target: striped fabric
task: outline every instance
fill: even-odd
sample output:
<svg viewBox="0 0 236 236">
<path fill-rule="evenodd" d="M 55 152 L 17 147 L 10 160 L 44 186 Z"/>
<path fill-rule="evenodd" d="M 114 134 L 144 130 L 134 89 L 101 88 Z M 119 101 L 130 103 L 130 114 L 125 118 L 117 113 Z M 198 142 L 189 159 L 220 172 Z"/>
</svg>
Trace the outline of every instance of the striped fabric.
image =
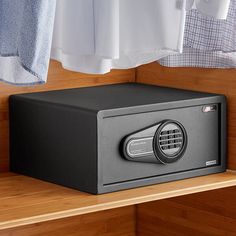
<svg viewBox="0 0 236 236">
<path fill-rule="evenodd" d="M 184 48 L 182 54 L 174 54 L 161 59 L 159 62 L 162 65 L 172 67 L 189 67 L 187 66 L 196 67 L 219 68 L 236 68 L 236 0 L 231 0 L 228 16 L 226 20 L 220 20 L 200 14 L 197 10 L 190 10 L 187 15 L 186 20 L 186 25 L 184 37 Z"/>
</svg>

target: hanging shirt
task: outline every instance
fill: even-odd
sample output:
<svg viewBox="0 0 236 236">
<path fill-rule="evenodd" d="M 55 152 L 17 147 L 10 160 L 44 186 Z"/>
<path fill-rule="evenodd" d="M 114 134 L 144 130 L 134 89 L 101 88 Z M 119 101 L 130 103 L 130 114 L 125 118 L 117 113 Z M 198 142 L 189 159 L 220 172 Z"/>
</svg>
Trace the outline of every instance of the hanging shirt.
<svg viewBox="0 0 236 236">
<path fill-rule="evenodd" d="M 223 20 L 227 14 L 229 0 L 129 0 L 57 0 L 57 8 L 52 51 L 52 58 L 61 61 L 64 67 L 71 70 L 90 73 L 107 73 L 113 68 L 129 68 L 153 61 L 173 53 L 182 52 L 186 13 L 186 9 L 194 7 L 203 14 L 209 15 Z M 46 82 L 48 69 L 51 46 L 56 0 L 0 0 L 0 80 L 17 85 L 28 85 Z M 223 28 L 226 34 L 225 38 L 220 34 L 222 41 L 217 41 L 214 34 L 208 35 L 209 31 L 207 27 L 200 31 L 202 35 L 210 38 L 212 51 L 216 48 L 223 48 L 222 50 L 232 50 L 234 43 L 231 31 L 234 27 L 235 20 Z M 199 27 L 197 23 L 192 32 L 195 39 L 198 34 Z M 200 40 L 192 40 L 191 34 L 187 43 L 194 46 Z M 208 47 L 207 40 L 201 46 L 203 50 Z"/>
<path fill-rule="evenodd" d="M 231 0 L 195 0 L 193 4 L 194 7 L 192 8 L 196 8 L 199 12 L 208 16 L 211 16 L 218 19 L 226 19 L 227 17 L 230 1 Z"/>
<path fill-rule="evenodd" d="M 169 67 L 192 67 L 211 68 L 236 68 L 236 52 L 232 52 L 212 51 L 200 50 L 192 48 L 183 48 L 183 53 L 174 55 L 171 55 L 161 59 L 158 61 L 161 65 Z"/>
<path fill-rule="evenodd" d="M 71 70 L 89 73 L 104 73 L 108 72 L 113 68 L 128 68 L 152 61 L 162 57 L 168 55 L 172 52 L 181 52 L 185 19 L 185 7 L 186 1 L 174 0 L 148 0 L 135 0 L 135 5 L 133 0 L 58 0 L 56 14 L 51 58 L 61 61 L 64 67 Z"/>
<path fill-rule="evenodd" d="M 193 6 L 206 14 L 220 18 L 226 17 L 227 13 L 229 0 L 198 0 L 194 1 L 186 0 L 135 0 L 135 5 L 133 0 L 57 0 L 57 7 L 51 58 L 62 62 L 62 66 L 70 70 L 88 73 L 106 73 L 115 68 L 122 69 L 134 67 L 147 63 L 177 52 L 182 52 L 184 31 L 186 14 L 186 9 L 190 8 Z"/>
<path fill-rule="evenodd" d="M 160 60 L 159 61 L 161 65 L 173 67 L 185 67 L 189 66 L 194 67 L 221 68 L 236 68 L 236 38 L 235 34 L 236 30 L 236 0 L 231 0 L 228 15 L 226 20 L 220 20 L 202 15 L 196 10 L 192 10 L 187 13 L 184 40 L 184 48 L 183 53 L 179 54 L 171 55 Z"/>
<path fill-rule="evenodd" d="M 0 0 L 0 80 L 8 83 L 20 85 L 26 85 L 45 82 L 47 78 L 48 67 L 50 56 L 51 45 L 56 2 L 55 0 Z"/>
</svg>

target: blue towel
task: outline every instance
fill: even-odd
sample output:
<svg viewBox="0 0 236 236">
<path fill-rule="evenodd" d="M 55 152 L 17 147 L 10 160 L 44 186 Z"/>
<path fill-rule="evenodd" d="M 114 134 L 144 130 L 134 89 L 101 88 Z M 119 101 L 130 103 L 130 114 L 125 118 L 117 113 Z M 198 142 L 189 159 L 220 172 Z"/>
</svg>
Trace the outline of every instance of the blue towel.
<svg viewBox="0 0 236 236">
<path fill-rule="evenodd" d="M 55 12 L 56 0 L 0 0 L 0 79 L 6 82 L 19 85 L 27 85 L 41 83 L 45 83 L 46 81 L 50 56 L 51 45 Z"/>
<path fill-rule="evenodd" d="M 195 67 L 218 68 L 236 68 L 236 0 L 231 0 L 228 15 L 226 20 L 218 20 L 214 18 L 202 15 L 197 12 L 197 10 L 190 10 L 187 15 L 186 20 L 186 26 L 184 36 L 184 45 L 182 54 L 177 54 L 168 56 L 158 61 L 162 65 L 172 67 L 189 67 L 187 66 Z"/>
</svg>

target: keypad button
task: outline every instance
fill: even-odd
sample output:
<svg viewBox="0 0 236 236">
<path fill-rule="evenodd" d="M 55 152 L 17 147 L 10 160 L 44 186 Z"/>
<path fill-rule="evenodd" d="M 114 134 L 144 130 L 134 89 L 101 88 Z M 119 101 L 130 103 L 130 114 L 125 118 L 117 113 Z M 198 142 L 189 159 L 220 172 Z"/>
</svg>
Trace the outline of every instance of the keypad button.
<svg viewBox="0 0 236 236">
<path fill-rule="evenodd" d="M 160 140 L 165 140 L 169 138 L 166 136 L 162 136 L 161 135 Z"/>
<path fill-rule="evenodd" d="M 168 144 L 168 141 L 164 141 L 160 142 L 160 145 L 164 145 Z"/>
<path fill-rule="evenodd" d="M 179 144 L 175 144 L 175 148 L 177 148 L 181 147 L 181 146 L 180 142 Z"/>
<path fill-rule="evenodd" d="M 165 135 L 168 134 L 168 131 L 163 131 L 162 130 L 161 135 Z"/>
<path fill-rule="evenodd" d="M 179 133 L 181 131 L 179 129 L 175 129 L 174 131 L 173 129 L 173 133 Z"/>
<path fill-rule="evenodd" d="M 169 139 L 168 144 L 173 144 L 175 140 L 170 140 Z"/>
</svg>

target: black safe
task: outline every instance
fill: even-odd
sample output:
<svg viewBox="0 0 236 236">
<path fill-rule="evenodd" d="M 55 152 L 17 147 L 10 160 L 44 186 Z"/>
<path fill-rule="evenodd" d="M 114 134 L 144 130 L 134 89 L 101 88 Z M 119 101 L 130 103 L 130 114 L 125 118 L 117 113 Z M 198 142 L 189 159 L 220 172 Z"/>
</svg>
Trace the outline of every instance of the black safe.
<svg viewBox="0 0 236 236">
<path fill-rule="evenodd" d="M 18 95 L 11 95 L 10 100 L 10 165 L 11 171 L 37 178 L 90 193 L 97 194 L 175 180 L 225 171 L 226 161 L 226 100 L 223 95 L 211 94 L 133 83 L 122 84 L 44 92 Z"/>
</svg>

